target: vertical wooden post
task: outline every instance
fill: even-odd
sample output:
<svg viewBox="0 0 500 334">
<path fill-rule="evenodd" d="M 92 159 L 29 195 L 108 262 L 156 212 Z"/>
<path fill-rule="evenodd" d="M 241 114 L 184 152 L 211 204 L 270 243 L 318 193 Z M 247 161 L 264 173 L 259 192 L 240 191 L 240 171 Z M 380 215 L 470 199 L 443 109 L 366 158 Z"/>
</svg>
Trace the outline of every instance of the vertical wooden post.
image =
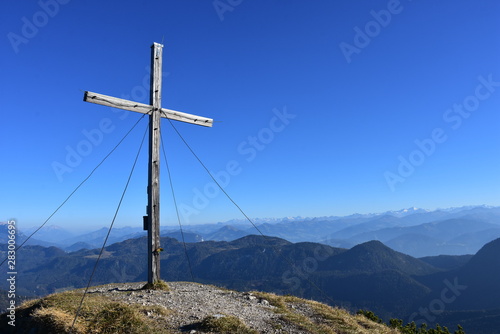
<svg viewBox="0 0 500 334">
<path fill-rule="evenodd" d="M 149 152 L 148 181 L 148 258 L 148 282 L 153 284 L 160 280 L 160 234 L 159 230 L 160 222 L 159 179 L 160 155 L 160 131 L 161 109 L 161 92 L 162 70 L 162 51 L 163 45 L 156 43 L 152 45 L 151 73 L 150 104 L 152 106 L 152 111 L 150 115 L 149 130 Z"/>
</svg>

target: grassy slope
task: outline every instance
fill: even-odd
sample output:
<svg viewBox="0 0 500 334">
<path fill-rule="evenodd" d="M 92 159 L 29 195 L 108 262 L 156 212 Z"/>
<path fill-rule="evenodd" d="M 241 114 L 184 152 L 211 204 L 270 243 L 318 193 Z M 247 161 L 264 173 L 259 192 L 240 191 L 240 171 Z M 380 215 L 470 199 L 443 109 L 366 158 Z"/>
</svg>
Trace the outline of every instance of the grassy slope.
<svg viewBox="0 0 500 334">
<path fill-rule="evenodd" d="M 157 314 L 159 319 L 163 319 L 169 312 L 161 306 L 149 307 L 140 307 L 112 301 L 104 296 L 93 294 L 88 294 L 80 311 L 79 316 L 73 328 L 72 334 L 85 333 L 135 333 L 139 334 L 146 333 L 170 333 L 161 329 L 161 321 L 152 320 L 145 314 Z M 16 310 L 16 325 L 15 329 L 7 325 L 7 319 L 4 313 L 0 319 L 0 332 L 5 333 L 11 332 L 15 333 L 69 333 L 79 305 L 82 298 L 82 292 L 77 290 L 47 296 L 43 298 L 26 302 Z"/>
</svg>

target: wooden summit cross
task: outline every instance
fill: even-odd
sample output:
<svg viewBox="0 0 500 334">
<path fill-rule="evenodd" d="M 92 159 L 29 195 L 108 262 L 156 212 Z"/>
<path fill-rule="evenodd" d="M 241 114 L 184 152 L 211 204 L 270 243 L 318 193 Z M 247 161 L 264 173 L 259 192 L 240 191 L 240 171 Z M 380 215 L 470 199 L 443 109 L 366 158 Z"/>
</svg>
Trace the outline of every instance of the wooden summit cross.
<svg viewBox="0 0 500 334">
<path fill-rule="evenodd" d="M 151 72 L 150 103 L 149 105 L 86 91 L 84 95 L 84 101 L 145 114 L 149 114 L 149 154 L 148 177 L 148 197 L 147 216 L 145 217 L 145 229 L 147 226 L 148 236 L 148 283 L 154 283 L 160 281 L 160 251 L 161 251 L 159 234 L 160 216 L 159 185 L 160 153 L 160 121 L 161 117 L 203 126 L 211 127 L 213 123 L 212 119 L 167 109 L 161 107 L 162 56 L 163 44 L 153 43 L 151 57 Z"/>
</svg>

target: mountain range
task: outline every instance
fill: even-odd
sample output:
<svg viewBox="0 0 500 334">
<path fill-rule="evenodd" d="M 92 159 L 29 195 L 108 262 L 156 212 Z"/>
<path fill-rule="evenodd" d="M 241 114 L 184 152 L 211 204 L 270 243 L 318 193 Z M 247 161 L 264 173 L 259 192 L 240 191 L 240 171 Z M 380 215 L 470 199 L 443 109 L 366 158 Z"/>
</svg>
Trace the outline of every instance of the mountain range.
<svg viewBox="0 0 500 334">
<path fill-rule="evenodd" d="M 406 209 L 381 213 L 357 214 L 344 217 L 335 216 L 310 218 L 297 217 L 253 219 L 251 223 L 244 220 L 235 220 L 214 224 L 188 225 L 183 227 L 183 233 L 177 228 L 170 226 L 164 226 L 161 235 L 171 237 L 180 241 L 193 242 L 206 240 L 221 241 L 232 241 L 248 235 L 257 234 L 277 237 L 293 242 L 316 242 L 342 248 L 349 248 L 368 241 L 377 240 L 400 252 L 417 257 L 444 255 L 457 255 L 474 254 L 486 243 L 500 237 L 500 207 L 478 206 L 464 206 L 466 207 L 443 209 L 430 211 L 413 207 Z M 76 235 L 56 226 L 48 226 L 41 229 L 27 243 L 32 245 L 53 246 L 69 251 L 101 247 L 109 229 L 104 228 L 84 234 Z M 113 228 L 107 244 L 145 236 L 146 232 L 140 227 Z M 35 229 L 21 230 L 20 240 L 32 233 Z M 0 226 L 0 239 L 3 234 Z"/>
<path fill-rule="evenodd" d="M 500 279 L 500 239 L 496 239 L 483 246 L 475 255 L 461 256 L 444 256 L 417 258 L 395 251 L 379 241 L 364 242 L 349 249 L 308 242 L 295 243 L 276 237 L 249 235 L 232 241 L 208 241 L 183 244 L 172 238 L 164 237 L 160 241 L 165 251 L 161 256 L 161 278 L 167 281 L 195 281 L 243 291 L 255 290 L 294 295 L 344 307 L 352 311 L 367 309 L 386 319 L 393 317 L 401 318 L 408 322 L 412 321 L 448 325 L 452 328 L 459 322 L 468 333 L 500 333 L 500 288 L 497 283 Z M 93 271 L 100 249 L 82 250 L 68 253 L 56 247 L 25 246 L 17 253 L 18 269 L 17 294 L 22 295 L 38 296 L 75 288 L 85 287 Z M 147 245 L 146 236 L 112 244 L 105 248 L 92 281 L 93 285 L 124 282 L 144 281 L 147 277 L 146 253 Z M 6 289 L 6 281 L 0 281 L 0 288 Z"/>
</svg>

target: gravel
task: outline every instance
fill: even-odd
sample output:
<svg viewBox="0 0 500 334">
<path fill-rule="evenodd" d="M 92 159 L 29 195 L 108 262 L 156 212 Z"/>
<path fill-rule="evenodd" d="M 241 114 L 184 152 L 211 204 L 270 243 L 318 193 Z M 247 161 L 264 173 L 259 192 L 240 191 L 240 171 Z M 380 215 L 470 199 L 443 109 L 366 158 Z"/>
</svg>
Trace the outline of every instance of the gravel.
<svg viewBox="0 0 500 334">
<path fill-rule="evenodd" d="M 145 283 L 130 283 L 110 284 L 89 289 L 89 293 L 98 293 L 108 297 L 113 300 L 133 304 L 146 306 L 153 305 L 159 305 L 173 312 L 164 319 L 170 330 L 182 333 L 203 333 L 195 327 L 206 317 L 211 316 L 221 317 L 228 315 L 236 316 L 250 328 L 262 333 L 305 333 L 289 323 L 282 320 L 279 314 L 274 312 L 275 308 L 267 301 L 251 294 L 227 290 L 210 285 L 204 285 L 196 283 L 182 282 L 169 282 L 170 291 L 152 290 L 141 290 Z M 147 313 L 151 317 L 155 317 L 155 314 Z"/>
</svg>

